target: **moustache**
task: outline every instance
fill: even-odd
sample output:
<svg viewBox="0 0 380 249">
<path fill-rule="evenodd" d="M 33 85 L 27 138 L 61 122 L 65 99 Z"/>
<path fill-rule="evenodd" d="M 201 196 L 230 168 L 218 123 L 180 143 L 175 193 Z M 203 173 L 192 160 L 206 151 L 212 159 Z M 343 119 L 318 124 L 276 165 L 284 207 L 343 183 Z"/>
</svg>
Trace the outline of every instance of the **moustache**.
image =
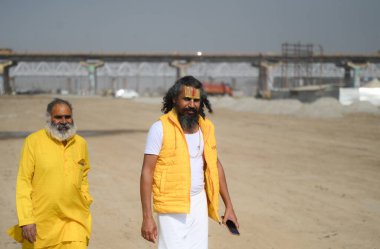
<svg viewBox="0 0 380 249">
<path fill-rule="evenodd" d="M 188 107 L 183 109 L 185 110 L 183 111 L 187 112 L 192 111 L 190 112 L 198 113 L 198 110 L 196 108 Z"/>
<path fill-rule="evenodd" d="M 72 126 L 72 124 L 70 123 L 57 123 L 59 124 L 54 124 L 54 126 L 55 126 L 57 130 L 61 131 L 65 131 L 69 130 Z"/>
</svg>

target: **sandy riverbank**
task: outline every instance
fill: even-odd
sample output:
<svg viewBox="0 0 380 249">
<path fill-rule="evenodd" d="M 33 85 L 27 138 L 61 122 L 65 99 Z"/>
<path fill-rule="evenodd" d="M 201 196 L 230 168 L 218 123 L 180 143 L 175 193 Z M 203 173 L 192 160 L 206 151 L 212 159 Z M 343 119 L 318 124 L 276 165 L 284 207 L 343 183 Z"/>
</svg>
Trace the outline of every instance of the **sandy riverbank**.
<svg viewBox="0 0 380 249">
<path fill-rule="evenodd" d="M 220 157 L 226 172 L 230 191 L 241 226 L 241 237 L 232 237 L 226 230 L 210 220 L 210 248 L 299 249 L 341 248 L 352 249 L 368 249 L 379 248 L 380 242 L 380 117 L 378 107 L 368 106 L 364 103 L 344 109 L 329 99 L 323 99 L 311 105 L 294 102 L 257 102 L 252 99 L 213 99 L 215 113 L 207 116 L 215 123 Z M 92 169 L 89 178 L 91 190 L 95 200 L 92 207 L 93 219 L 93 234 L 89 249 L 156 248 L 140 237 L 141 216 L 139 194 L 139 179 L 146 134 L 149 127 L 160 115 L 160 100 L 154 99 L 129 100 L 95 97 L 69 97 L 74 106 L 74 113 L 77 124 L 88 142 Z M 18 159 L 23 139 L 16 137 L 0 137 L 0 182 L 3 193 L 0 197 L 0 248 L 8 249 L 19 248 L 5 233 L 6 229 L 16 223 L 14 196 Z M 44 126 L 44 109 L 52 96 L 12 96 L 0 98 L 0 131 L 15 135 L 19 132 L 32 132 Z"/>
</svg>

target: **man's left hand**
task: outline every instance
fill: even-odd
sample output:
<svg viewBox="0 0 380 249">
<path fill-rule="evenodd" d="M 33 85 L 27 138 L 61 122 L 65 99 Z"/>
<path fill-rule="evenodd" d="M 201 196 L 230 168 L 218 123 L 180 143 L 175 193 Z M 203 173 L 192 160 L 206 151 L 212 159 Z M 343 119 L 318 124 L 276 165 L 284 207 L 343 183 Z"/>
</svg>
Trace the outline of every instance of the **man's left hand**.
<svg viewBox="0 0 380 249">
<path fill-rule="evenodd" d="M 238 228 L 239 228 L 239 224 L 237 220 L 237 218 L 233 209 L 226 209 L 222 221 L 223 224 L 226 224 L 227 220 L 231 220 L 236 226 Z"/>
</svg>

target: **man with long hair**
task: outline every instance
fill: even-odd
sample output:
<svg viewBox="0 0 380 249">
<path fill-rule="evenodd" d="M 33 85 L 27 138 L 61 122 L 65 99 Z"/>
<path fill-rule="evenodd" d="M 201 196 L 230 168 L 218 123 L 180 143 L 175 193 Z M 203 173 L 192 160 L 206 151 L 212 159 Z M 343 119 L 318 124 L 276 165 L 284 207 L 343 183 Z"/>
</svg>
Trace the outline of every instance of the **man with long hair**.
<svg viewBox="0 0 380 249">
<path fill-rule="evenodd" d="M 191 248 L 202 249 L 208 248 L 208 216 L 217 222 L 225 224 L 227 220 L 231 220 L 237 227 L 239 226 L 228 191 L 227 184 L 223 168 L 218 158 L 213 124 L 206 116 L 204 112 L 205 106 L 211 114 L 212 108 L 200 81 L 191 76 L 186 76 L 176 81 L 174 85 L 170 88 L 164 98 L 162 111 L 164 114 L 151 127 L 148 134 L 141 175 L 140 185 L 143 219 L 141 230 L 142 238 L 155 243 L 158 238 L 158 249 L 165 249 Z M 219 216 L 218 209 L 219 193 L 225 205 L 225 210 L 223 218 Z M 157 213 L 158 229 L 152 214 L 151 199 L 153 191 L 153 208 Z"/>
<path fill-rule="evenodd" d="M 47 105 L 47 120 L 45 128 L 31 134 L 25 139 L 20 159 L 16 187 L 16 205 L 19 224 L 7 230 L 9 235 L 22 244 L 23 249 L 45 248 L 54 249 L 87 249 L 91 231 L 91 216 L 89 207 L 92 202 L 92 198 L 89 192 L 87 177 L 89 170 L 89 162 L 86 141 L 80 136 L 76 134 L 76 127 L 73 119 L 72 106 L 68 101 L 61 99 L 55 99 Z"/>
</svg>

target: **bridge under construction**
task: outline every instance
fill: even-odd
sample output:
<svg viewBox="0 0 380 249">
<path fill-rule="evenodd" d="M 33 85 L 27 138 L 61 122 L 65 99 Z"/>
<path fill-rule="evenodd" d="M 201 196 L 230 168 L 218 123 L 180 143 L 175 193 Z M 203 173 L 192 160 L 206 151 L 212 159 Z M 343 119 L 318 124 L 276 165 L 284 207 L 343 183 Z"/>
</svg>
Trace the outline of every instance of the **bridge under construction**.
<svg viewBox="0 0 380 249">
<path fill-rule="evenodd" d="M 297 87 L 321 84 L 323 77 L 340 74 L 343 87 L 359 87 L 361 74 L 366 70 L 373 72 L 370 77 L 380 77 L 380 53 L 370 54 L 325 54 L 322 49 L 316 50 L 312 45 L 290 44 L 283 44 L 281 54 L 264 53 L 250 54 L 209 54 L 205 53 L 183 54 L 176 53 L 144 54 L 110 53 L 54 53 L 20 52 L 4 49 L 0 49 L 0 74 L 3 80 L 4 93 L 10 95 L 13 91 L 11 81 L 11 76 L 61 76 L 65 77 L 76 76 L 86 76 L 89 84 L 88 94 L 93 95 L 98 94 L 97 75 L 106 75 L 113 78 L 127 76 L 163 76 L 168 75 L 176 78 L 189 74 L 218 77 L 234 77 L 242 74 L 248 77 L 257 77 L 256 94 L 265 97 L 269 96 L 274 89 L 291 89 Z M 281 80 L 274 80 L 274 74 Z M 207 73 L 212 70 L 212 74 Z"/>
</svg>

